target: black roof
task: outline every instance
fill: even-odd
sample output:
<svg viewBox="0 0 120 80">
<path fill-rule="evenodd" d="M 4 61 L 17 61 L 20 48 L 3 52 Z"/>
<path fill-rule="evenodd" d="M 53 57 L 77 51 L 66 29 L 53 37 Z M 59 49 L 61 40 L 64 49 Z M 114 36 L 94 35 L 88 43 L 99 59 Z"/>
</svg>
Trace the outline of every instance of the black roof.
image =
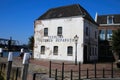
<svg viewBox="0 0 120 80">
<path fill-rule="evenodd" d="M 55 18 L 67 17 L 76 16 L 82 16 L 87 19 L 94 23 L 95 23 L 95 22 L 88 12 L 81 6 L 78 4 L 74 4 L 72 5 L 59 7 L 50 9 L 44 14 L 37 19 L 38 20 L 50 19 Z"/>
<path fill-rule="evenodd" d="M 97 18 L 97 23 L 100 24 L 107 24 L 107 17 L 110 16 L 111 17 L 112 15 L 113 19 L 113 23 L 116 24 L 118 24 L 119 23 L 120 25 L 120 14 L 109 14 L 107 15 L 98 15 Z"/>
</svg>

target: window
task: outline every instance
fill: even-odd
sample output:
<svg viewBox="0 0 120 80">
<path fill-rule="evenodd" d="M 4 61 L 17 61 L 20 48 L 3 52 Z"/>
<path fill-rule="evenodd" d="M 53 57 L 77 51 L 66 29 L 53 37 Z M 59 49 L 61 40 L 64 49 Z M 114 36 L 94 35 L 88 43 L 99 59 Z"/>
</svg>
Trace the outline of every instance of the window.
<svg viewBox="0 0 120 80">
<path fill-rule="evenodd" d="M 113 22 L 113 16 L 107 16 L 107 24 L 112 24 Z"/>
<path fill-rule="evenodd" d="M 60 36 L 62 36 L 62 27 L 58 27 L 57 35 Z"/>
<path fill-rule="evenodd" d="M 67 53 L 68 56 L 72 56 L 73 52 L 73 47 L 72 46 L 68 46 Z"/>
<path fill-rule="evenodd" d="M 48 36 L 48 28 L 44 28 L 44 36 Z"/>
<path fill-rule="evenodd" d="M 54 46 L 53 53 L 54 55 L 58 55 L 58 46 Z"/>
<path fill-rule="evenodd" d="M 86 36 L 88 36 L 88 27 L 86 27 Z"/>
<path fill-rule="evenodd" d="M 95 48 L 95 56 L 97 56 L 97 48 Z"/>
<path fill-rule="evenodd" d="M 97 32 L 95 30 L 95 39 L 97 39 Z"/>
<path fill-rule="evenodd" d="M 107 32 L 107 40 L 111 40 L 112 36 L 112 30 L 108 29 Z"/>
<path fill-rule="evenodd" d="M 45 46 L 41 46 L 41 54 L 45 54 Z"/>
<path fill-rule="evenodd" d="M 99 30 L 99 34 L 100 40 L 105 40 L 105 36 L 106 30 Z"/>
</svg>

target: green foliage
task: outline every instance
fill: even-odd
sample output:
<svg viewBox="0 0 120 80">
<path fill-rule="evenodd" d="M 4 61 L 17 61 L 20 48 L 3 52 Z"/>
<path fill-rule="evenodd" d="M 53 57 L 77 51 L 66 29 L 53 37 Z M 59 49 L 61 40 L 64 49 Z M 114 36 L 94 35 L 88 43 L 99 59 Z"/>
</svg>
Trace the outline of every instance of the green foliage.
<svg viewBox="0 0 120 80">
<path fill-rule="evenodd" d="M 34 37 L 32 36 L 28 38 L 30 39 L 29 40 L 28 45 L 29 49 L 33 50 L 34 44 Z"/>
<path fill-rule="evenodd" d="M 118 31 L 113 31 L 112 40 L 112 48 L 115 53 L 119 54 L 120 52 L 120 29 L 116 30 Z"/>
<path fill-rule="evenodd" d="M 0 80 L 5 80 L 3 76 L 0 74 Z M 1 72 L 0 71 L 0 73 L 1 73 Z"/>
</svg>

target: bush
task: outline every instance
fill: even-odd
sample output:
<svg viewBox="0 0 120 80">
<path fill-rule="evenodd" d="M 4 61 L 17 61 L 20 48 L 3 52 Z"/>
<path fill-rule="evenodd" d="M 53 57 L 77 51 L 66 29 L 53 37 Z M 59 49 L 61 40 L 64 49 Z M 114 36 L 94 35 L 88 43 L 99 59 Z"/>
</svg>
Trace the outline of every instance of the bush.
<svg viewBox="0 0 120 80">
<path fill-rule="evenodd" d="M 0 74 L 0 80 L 5 80 L 3 76 Z"/>
</svg>

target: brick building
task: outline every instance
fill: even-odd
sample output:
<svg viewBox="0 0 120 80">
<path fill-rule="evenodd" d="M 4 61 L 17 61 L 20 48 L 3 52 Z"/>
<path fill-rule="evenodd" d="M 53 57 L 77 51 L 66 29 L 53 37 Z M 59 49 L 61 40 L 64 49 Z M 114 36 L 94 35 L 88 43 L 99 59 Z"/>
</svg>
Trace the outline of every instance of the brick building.
<svg viewBox="0 0 120 80">
<path fill-rule="evenodd" d="M 106 15 L 97 15 L 96 17 L 96 21 L 99 25 L 98 29 L 99 33 L 99 44 L 98 42 L 99 46 L 99 51 L 98 49 L 99 55 L 99 60 L 102 61 L 113 61 L 114 59 L 112 52 L 111 45 L 111 41 L 112 33 L 113 31 L 118 29 L 119 27 L 120 29 L 120 14 L 110 14 Z"/>
</svg>

